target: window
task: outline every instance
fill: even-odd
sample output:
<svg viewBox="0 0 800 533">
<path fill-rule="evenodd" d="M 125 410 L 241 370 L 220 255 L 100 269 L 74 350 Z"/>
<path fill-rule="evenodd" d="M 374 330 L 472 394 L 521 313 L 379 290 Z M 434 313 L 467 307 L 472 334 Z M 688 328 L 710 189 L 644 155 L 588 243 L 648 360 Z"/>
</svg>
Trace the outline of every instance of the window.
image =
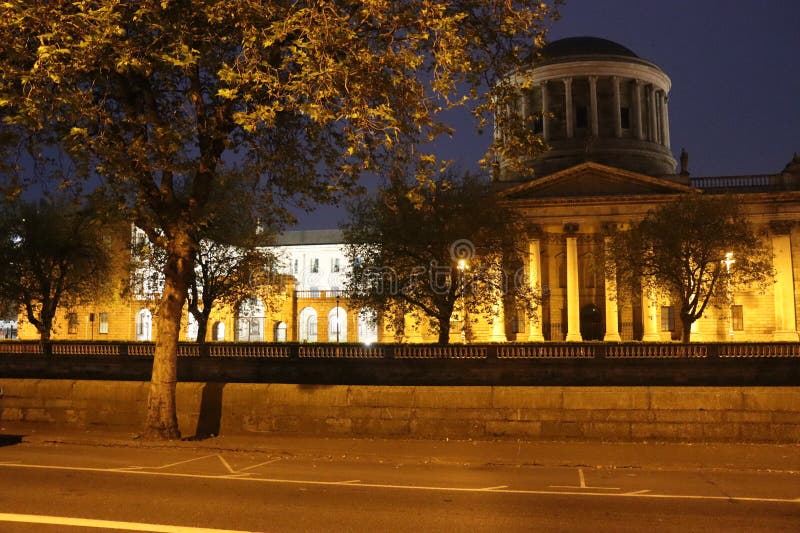
<svg viewBox="0 0 800 533">
<path fill-rule="evenodd" d="M 340 271 L 340 258 L 333 258 L 332 261 L 331 271 L 334 273 L 339 273 Z"/>
<path fill-rule="evenodd" d="M 297 274 L 299 271 L 299 261 L 298 259 L 294 259 L 293 264 L 293 274 Z"/>
<path fill-rule="evenodd" d="M 319 259 L 317 258 L 313 258 L 311 264 L 311 272 L 314 273 L 318 273 L 319 271 Z"/>
<path fill-rule="evenodd" d="M 743 305 L 731 305 L 731 329 L 735 331 L 744 331 L 743 318 Z"/>
<path fill-rule="evenodd" d="M 675 331 L 675 317 L 674 308 L 670 306 L 661 306 L 661 331 Z"/>
<path fill-rule="evenodd" d="M 78 317 L 77 313 L 68 313 L 67 317 L 68 327 L 68 334 L 77 334 L 78 330 Z"/>
<path fill-rule="evenodd" d="M 99 334 L 108 334 L 109 330 L 109 321 L 108 323 L 109 316 L 107 312 L 100 312 L 99 315 Z"/>
<path fill-rule="evenodd" d="M 575 111 L 575 128 L 588 128 L 588 110 L 586 106 L 576 106 Z"/>
<path fill-rule="evenodd" d="M 285 322 L 279 322 L 275 325 L 274 334 L 275 342 L 287 342 L 287 326 Z"/>
<path fill-rule="evenodd" d="M 628 107 L 621 107 L 620 110 L 621 125 L 622 129 L 630 129 L 630 111 Z"/>
</svg>

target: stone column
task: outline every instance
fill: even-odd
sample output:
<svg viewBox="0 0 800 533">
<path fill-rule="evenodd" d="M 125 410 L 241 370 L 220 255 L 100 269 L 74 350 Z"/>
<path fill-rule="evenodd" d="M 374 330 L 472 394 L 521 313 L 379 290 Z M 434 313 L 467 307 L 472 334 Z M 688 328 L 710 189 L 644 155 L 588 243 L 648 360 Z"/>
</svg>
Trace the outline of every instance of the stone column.
<svg viewBox="0 0 800 533">
<path fill-rule="evenodd" d="M 596 137 L 599 135 L 599 122 L 597 98 L 597 76 L 589 76 L 590 94 L 591 120 L 591 127 L 592 135 Z"/>
<path fill-rule="evenodd" d="M 636 138 L 640 140 L 644 140 L 642 95 L 642 82 L 639 80 L 634 80 L 634 94 L 633 101 L 634 107 L 635 129 Z"/>
<path fill-rule="evenodd" d="M 546 143 L 550 138 L 550 130 L 548 116 L 549 102 L 547 86 L 547 81 L 541 83 L 541 109 L 542 131 L 543 139 Z"/>
<path fill-rule="evenodd" d="M 606 268 L 604 269 L 605 275 L 605 332 L 604 341 L 609 342 L 620 342 L 621 338 L 619 332 L 618 301 L 616 275 L 616 269 L 610 259 L 611 250 L 610 245 L 611 237 L 605 237 L 605 256 Z"/>
<path fill-rule="evenodd" d="M 656 115 L 657 119 L 657 143 L 664 145 L 663 126 L 663 109 L 664 95 L 663 91 L 659 90 L 656 93 L 656 97 L 657 111 Z"/>
<path fill-rule="evenodd" d="M 534 294 L 541 297 L 541 255 L 540 242 L 537 238 L 529 242 L 528 261 L 528 277 L 529 285 Z M 529 331 L 528 340 L 532 342 L 540 342 L 544 341 L 542 326 L 541 301 L 535 308 L 529 318 Z"/>
<path fill-rule="evenodd" d="M 653 296 L 650 288 L 645 286 L 642 292 L 643 333 L 642 341 L 647 342 L 656 342 L 660 340 L 658 319 L 657 312 L 657 301 Z"/>
<path fill-rule="evenodd" d="M 668 96 L 664 94 L 662 114 L 663 112 L 663 143 L 666 148 L 671 148 L 670 137 L 669 119 L 668 106 Z"/>
<path fill-rule="evenodd" d="M 491 332 L 489 340 L 491 342 L 507 342 L 508 340 L 505 329 L 504 305 L 503 296 L 503 291 L 499 289 L 496 290 L 494 295 L 495 301 L 492 307 L 492 318 Z"/>
<path fill-rule="evenodd" d="M 613 75 L 612 79 L 613 87 L 613 93 L 614 103 L 613 101 L 615 116 L 615 136 L 618 138 L 622 137 L 622 129 L 621 106 L 620 81 L 619 77 Z"/>
<path fill-rule="evenodd" d="M 657 119 L 656 114 L 655 91 L 654 86 L 649 85 L 647 90 L 648 98 L 649 120 L 649 132 L 648 139 L 653 142 L 657 142 Z"/>
<path fill-rule="evenodd" d="M 566 339 L 567 342 L 582 342 L 582 337 L 580 330 L 580 314 L 579 281 L 577 243 L 577 236 L 566 236 L 566 243 L 567 290 L 567 299 L 568 319 Z"/>
<path fill-rule="evenodd" d="M 574 136 L 573 98 L 572 95 L 572 78 L 566 78 L 563 80 L 565 87 L 565 110 L 566 132 L 567 138 L 573 138 Z"/>
<path fill-rule="evenodd" d="M 772 242 L 776 275 L 774 288 L 775 322 L 775 330 L 773 336 L 774 341 L 784 341 L 797 342 L 800 338 L 797 331 L 795 306 L 793 266 L 791 252 L 791 235 L 787 234 L 772 234 Z"/>
</svg>

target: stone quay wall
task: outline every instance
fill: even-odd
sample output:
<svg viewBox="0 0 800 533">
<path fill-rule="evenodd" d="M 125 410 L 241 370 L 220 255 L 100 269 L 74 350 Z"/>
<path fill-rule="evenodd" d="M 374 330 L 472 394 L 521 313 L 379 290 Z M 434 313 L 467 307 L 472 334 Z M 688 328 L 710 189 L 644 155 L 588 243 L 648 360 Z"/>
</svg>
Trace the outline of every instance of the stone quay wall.
<svg viewBox="0 0 800 533">
<path fill-rule="evenodd" d="M 617 441 L 749 442 L 800 443 L 800 387 L 566 386 L 448 386 L 318 385 L 198 382 L 177 384 L 177 398 L 180 428 L 184 437 L 240 433 L 337 437 L 450 439 L 500 439 L 551 440 L 574 439 Z M 56 379 L 1 379 L 0 421 L 72 424 L 79 427 L 113 427 L 138 432 L 144 421 L 148 383 L 143 381 L 115 381 Z"/>
</svg>

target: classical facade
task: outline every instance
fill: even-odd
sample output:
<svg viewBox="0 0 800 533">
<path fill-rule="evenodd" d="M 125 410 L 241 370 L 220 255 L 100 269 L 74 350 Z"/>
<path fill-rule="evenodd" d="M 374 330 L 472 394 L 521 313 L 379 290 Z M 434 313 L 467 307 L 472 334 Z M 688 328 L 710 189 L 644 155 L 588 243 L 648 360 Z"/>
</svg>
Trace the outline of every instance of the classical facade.
<svg viewBox="0 0 800 533">
<path fill-rule="evenodd" d="M 503 164 L 496 180 L 497 194 L 540 230 L 524 243 L 528 253 L 524 279 L 543 297 L 533 316 L 526 316 L 497 302 L 495 316 L 482 317 L 470 328 L 473 341 L 670 341 L 679 338 L 678 312 L 672 301 L 651 297 L 647 292 L 627 301 L 618 297 L 614 276 L 605 270 L 607 228 L 642 219 L 648 211 L 683 194 L 737 193 L 751 222 L 765 233 L 774 255 L 776 281 L 765 290 L 744 290 L 734 293 L 731 307 L 711 308 L 694 324 L 693 341 L 798 341 L 797 303 L 800 257 L 800 157 L 795 156 L 782 171 L 765 175 L 696 177 L 689 174 L 687 153 L 681 152 L 679 169 L 670 145 L 669 110 L 670 78 L 655 64 L 641 58 L 626 47 L 604 39 L 578 36 L 549 43 L 532 69 L 516 72 L 511 80 L 520 88 L 514 112 L 522 114 L 550 149 L 527 163 L 534 171 L 534 177 L 516 174 Z M 274 250 L 281 259 L 283 284 L 247 298 L 233 309 L 219 308 L 212 313 L 208 341 L 391 342 L 436 342 L 436 336 L 421 317 L 405 316 L 403 332 L 390 329 L 388 320 L 371 321 L 368 309 L 351 309 L 343 292 L 348 268 L 340 231 L 289 232 L 281 236 Z M 53 339 L 153 340 L 156 287 L 144 287 L 129 297 L 64 311 L 58 319 Z M 184 324 L 184 338 L 190 341 L 197 332 L 188 316 Z M 20 338 L 36 338 L 33 327 L 20 323 Z M 456 319 L 450 338 L 457 343 L 461 325 Z"/>
<path fill-rule="evenodd" d="M 671 81 L 657 66 L 615 42 L 590 37 L 579 37 L 554 41 L 543 49 L 541 61 L 528 71 L 517 73 L 513 81 L 519 86 L 518 112 L 526 116 L 551 149 L 528 163 L 536 170 L 531 180 L 504 169 L 497 181 L 500 196 L 542 230 L 539 236 L 529 241 L 528 281 L 543 294 L 543 303 L 516 340 L 607 340 L 667 341 L 678 337 L 677 310 L 670 301 L 652 299 L 645 291 L 635 303 L 624 303 L 618 298 L 614 280 L 603 268 L 607 228 L 642 219 L 648 211 L 683 194 L 736 193 L 752 223 L 769 235 L 777 276 L 775 284 L 763 292 L 754 289 L 734 294 L 731 309 L 709 309 L 695 325 L 693 340 L 797 341 L 797 300 L 798 230 L 795 226 L 800 219 L 800 159 L 796 155 L 781 173 L 753 176 L 692 177 L 688 172 L 688 154 L 681 152 L 681 166 L 678 170 L 670 149 L 668 102 Z"/>
</svg>

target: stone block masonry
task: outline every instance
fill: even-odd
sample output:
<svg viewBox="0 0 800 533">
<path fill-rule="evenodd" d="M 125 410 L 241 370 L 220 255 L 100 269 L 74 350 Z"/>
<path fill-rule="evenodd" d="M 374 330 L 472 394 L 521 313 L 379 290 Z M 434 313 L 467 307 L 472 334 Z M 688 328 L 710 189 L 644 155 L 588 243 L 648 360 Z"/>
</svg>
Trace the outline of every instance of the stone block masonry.
<svg viewBox="0 0 800 533">
<path fill-rule="evenodd" d="M 441 439 L 502 439 L 551 440 L 574 439 L 616 441 L 755 442 L 800 443 L 800 387 L 674 387 L 640 386 L 623 387 L 501 386 L 379 386 L 205 383 L 179 383 L 177 401 L 182 435 L 251 433 L 285 435 Z M 0 402 L 0 420 L 71 424 L 80 427 L 115 427 L 137 432 L 143 424 L 148 386 L 145 382 L 118 381 L 2 379 L 4 395 Z"/>
</svg>

